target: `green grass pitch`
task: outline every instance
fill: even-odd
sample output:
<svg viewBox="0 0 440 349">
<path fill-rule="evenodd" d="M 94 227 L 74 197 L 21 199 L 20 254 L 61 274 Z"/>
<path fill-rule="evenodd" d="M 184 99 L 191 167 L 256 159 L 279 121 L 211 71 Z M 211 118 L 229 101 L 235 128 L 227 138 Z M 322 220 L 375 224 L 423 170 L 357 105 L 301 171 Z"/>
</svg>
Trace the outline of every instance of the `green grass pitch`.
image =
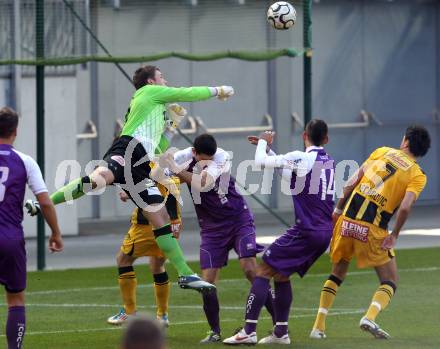
<svg viewBox="0 0 440 349">
<path fill-rule="evenodd" d="M 333 309 L 327 323 L 327 341 L 313 341 L 308 338 L 318 304 L 321 286 L 329 272 L 329 256 L 323 256 L 304 279 L 293 277 L 294 299 L 289 326 L 294 348 L 345 348 L 350 349 L 379 348 L 440 348 L 440 248 L 399 251 L 397 257 L 400 270 L 400 281 L 398 290 L 389 308 L 379 316 L 378 321 L 393 337 L 390 341 L 378 341 L 358 329 L 358 322 L 379 282 L 372 270 L 353 270 L 340 289 Z M 27 296 L 27 333 L 24 347 L 32 349 L 80 349 L 84 348 L 117 349 L 122 329 L 106 325 L 106 318 L 118 311 L 120 306 L 119 291 L 117 287 L 116 268 L 91 269 L 39 272 L 29 273 Z M 195 291 L 181 290 L 174 284 L 171 291 L 170 327 L 168 331 L 168 344 L 171 349 L 196 348 L 208 329 L 201 306 L 201 297 Z M 222 280 L 218 286 L 220 298 L 223 336 L 227 336 L 243 322 L 243 308 L 250 286 L 244 279 L 235 260 L 222 271 Z M 141 260 L 136 269 L 138 280 L 138 303 L 140 311 L 154 313 L 154 303 L 151 285 L 152 278 Z M 266 335 L 272 327 L 267 313 L 264 309 L 258 328 L 259 338 Z M 2 303 L 0 314 L 0 328 L 4 328 L 7 307 Z M 5 346 L 4 329 L 0 333 L 0 348 Z M 177 280 L 174 271 L 168 266 L 172 280 Z"/>
</svg>

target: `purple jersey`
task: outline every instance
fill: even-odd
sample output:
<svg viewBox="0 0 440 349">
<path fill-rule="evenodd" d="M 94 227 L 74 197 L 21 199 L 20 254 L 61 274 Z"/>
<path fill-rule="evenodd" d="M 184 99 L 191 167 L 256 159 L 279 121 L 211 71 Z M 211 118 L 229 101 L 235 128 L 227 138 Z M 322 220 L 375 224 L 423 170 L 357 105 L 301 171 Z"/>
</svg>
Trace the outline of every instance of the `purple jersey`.
<svg viewBox="0 0 440 349">
<path fill-rule="evenodd" d="M 279 169 L 282 173 L 282 186 L 287 184 L 289 192 L 292 196 L 295 212 L 296 224 L 288 230 L 266 249 L 263 256 L 264 261 L 280 274 L 287 276 L 297 272 L 302 278 L 316 260 L 324 253 L 328 246 L 332 235 L 332 212 L 334 201 L 334 162 L 322 147 L 308 147 L 305 152 L 295 151 L 282 155 L 277 155 L 271 150 L 267 156 L 266 151 L 267 142 L 260 140 L 258 144 L 255 158 L 256 164 Z"/>
<path fill-rule="evenodd" d="M 229 224 L 230 220 L 236 217 L 243 219 L 252 219 L 252 215 L 243 196 L 237 192 L 234 179 L 230 176 L 230 158 L 228 153 L 219 147 L 211 162 L 202 168 L 197 163 L 192 154 L 192 148 L 188 148 L 176 153 L 174 157 L 178 164 L 188 163 L 187 170 L 190 172 L 199 173 L 203 170 L 207 171 L 209 175 L 215 179 L 215 186 L 211 190 L 203 192 L 194 191 L 188 184 L 195 207 L 196 212 L 201 228 L 210 228 Z"/>
<path fill-rule="evenodd" d="M 22 223 L 23 219 L 23 202 L 27 183 L 35 195 L 47 191 L 46 187 L 39 168 L 35 161 L 30 157 L 17 151 L 10 145 L 4 144 L 0 144 L 0 220 L 2 224 L 0 226 L 0 238 L 13 239 L 23 239 L 23 233 Z"/>
<path fill-rule="evenodd" d="M 306 154 L 317 154 L 312 168 L 305 177 L 300 177 L 299 172 L 293 171 L 291 181 L 292 196 L 296 220 L 296 224 L 300 229 L 311 230 L 332 230 L 332 214 L 334 203 L 334 160 L 327 154 L 323 148 L 310 147 L 313 149 L 307 149 Z"/>
<path fill-rule="evenodd" d="M 288 182 L 293 201 L 296 221 L 296 225 L 299 229 L 310 230 L 332 230 L 332 213 L 334 202 L 334 171 L 335 173 L 334 161 L 325 151 L 322 147 L 308 147 L 305 152 L 299 151 L 295 151 L 282 155 L 277 155 L 271 151 L 266 155 L 266 141 L 260 141 L 257 148 L 255 164 L 280 169 L 283 180 Z"/>
</svg>

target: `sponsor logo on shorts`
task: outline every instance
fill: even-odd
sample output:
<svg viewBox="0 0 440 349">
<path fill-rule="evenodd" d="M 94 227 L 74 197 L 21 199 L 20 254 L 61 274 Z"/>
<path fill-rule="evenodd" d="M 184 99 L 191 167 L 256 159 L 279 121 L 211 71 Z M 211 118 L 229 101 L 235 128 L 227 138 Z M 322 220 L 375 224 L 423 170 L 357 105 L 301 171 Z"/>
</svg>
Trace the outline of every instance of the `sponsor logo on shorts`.
<svg viewBox="0 0 440 349">
<path fill-rule="evenodd" d="M 345 237 L 349 237 L 353 238 L 362 242 L 367 242 L 368 240 L 368 236 L 369 228 L 360 224 L 343 220 L 342 222 L 341 235 Z"/>
<path fill-rule="evenodd" d="M 268 248 L 265 253 L 266 256 L 270 256 L 271 252 L 270 248 L 269 250 Z"/>
<path fill-rule="evenodd" d="M 125 161 L 124 157 L 123 157 L 119 155 L 114 155 L 110 157 L 112 158 L 111 159 L 115 161 L 121 165 L 121 166 L 125 166 Z"/>
<path fill-rule="evenodd" d="M 254 245 L 252 243 L 248 243 L 246 246 L 247 250 L 250 250 L 254 249 Z"/>
</svg>

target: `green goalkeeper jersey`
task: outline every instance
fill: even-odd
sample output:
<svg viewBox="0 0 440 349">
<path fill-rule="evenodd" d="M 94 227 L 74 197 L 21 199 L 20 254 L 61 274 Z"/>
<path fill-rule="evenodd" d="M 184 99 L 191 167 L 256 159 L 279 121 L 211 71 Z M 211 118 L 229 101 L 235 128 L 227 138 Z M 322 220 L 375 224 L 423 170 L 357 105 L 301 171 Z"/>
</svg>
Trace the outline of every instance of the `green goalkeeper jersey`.
<svg viewBox="0 0 440 349">
<path fill-rule="evenodd" d="M 134 92 L 126 117 L 121 136 L 130 136 L 137 139 L 144 147 L 146 151 L 150 156 L 154 156 L 155 151 L 161 141 L 161 137 L 166 127 L 166 104 L 177 102 L 189 102 L 205 100 L 212 97 L 211 90 L 207 87 L 199 87 L 177 88 L 158 85 L 146 85 Z M 163 151 L 167 149 L 160 149 Z"/>
</svg>

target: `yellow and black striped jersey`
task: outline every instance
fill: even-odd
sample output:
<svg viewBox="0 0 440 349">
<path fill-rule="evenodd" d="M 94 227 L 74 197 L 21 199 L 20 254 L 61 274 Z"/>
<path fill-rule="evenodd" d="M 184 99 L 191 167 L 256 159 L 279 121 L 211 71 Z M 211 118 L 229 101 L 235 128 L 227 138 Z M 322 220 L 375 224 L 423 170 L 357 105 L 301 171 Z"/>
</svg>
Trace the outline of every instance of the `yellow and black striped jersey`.
<svg viewBox="0 0 440 349">
<path fill-rule="evenodd" d="M 169 215 L 172 222 L 181 220 L 181 209 L 179 203 L 173 195 L 170 195 L 166 187 L 159 183 L 158 182 L 157 186 L 163 197 L 167 199 L 165 205 Z M 147 218 L 143 214 L 141 209 L 135 208 L 132 213 L 131 219 L 131 223 L 134 224 L 148 225 L 150 224 Z M 180 187 L 180 179 L 174 176 L 170 178 L 179 189 Z"/>
<path fill-rule="evenodd" d="M 370 223 L 383 229 L 387 229 L 390 219 L 401 203 L 407 191 L 414 192 L 417 198 L 426 185 L 426 176 L 414 159 L 401 150 L 387 147 L 382 147 L 375 150 L 370 156 L 364 164 L 364 175 L 352 193 L 343 210 L 343 215 L 349 218 Z"/>
</svg>

